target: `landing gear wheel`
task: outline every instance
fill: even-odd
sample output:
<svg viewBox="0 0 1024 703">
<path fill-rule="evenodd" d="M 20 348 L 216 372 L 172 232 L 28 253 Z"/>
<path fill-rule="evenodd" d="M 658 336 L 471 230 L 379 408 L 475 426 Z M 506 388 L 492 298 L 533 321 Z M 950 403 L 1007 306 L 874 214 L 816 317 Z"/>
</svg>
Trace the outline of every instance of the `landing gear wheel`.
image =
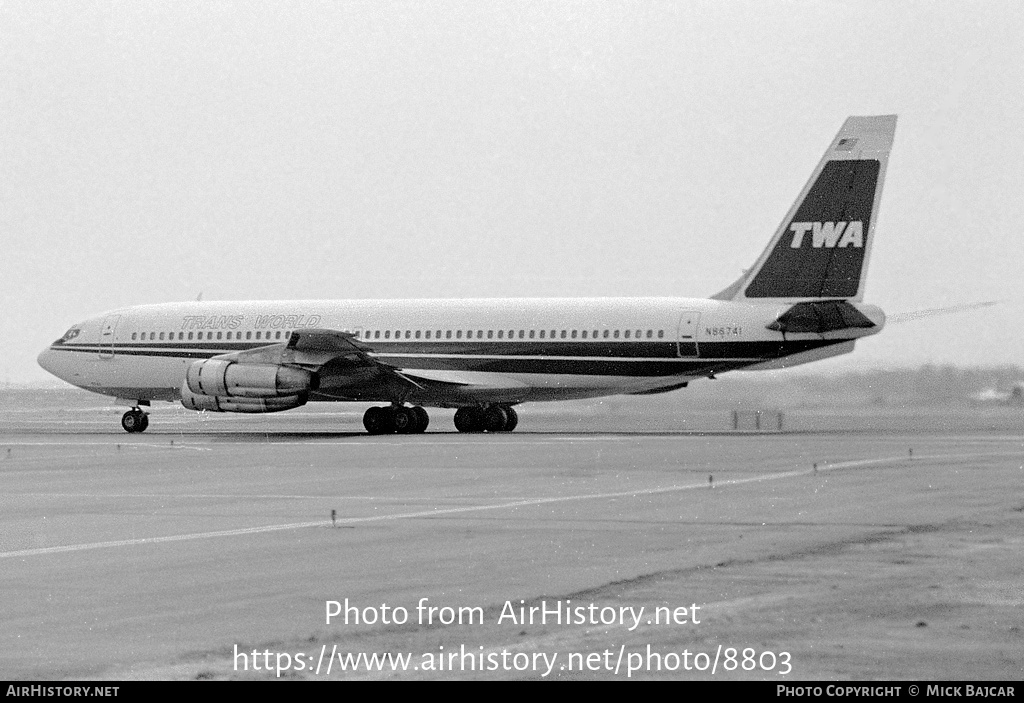
<svg viewBox="0 0 1024 703">
<path fill-rule="evenodd" d="M 504 431 L 509 421 L 509 417 L 506 409 L 501 406 L 494 406 L 488 407 L 484 414 L 483 429 L 488 432 L 497 432 Z"/>
<path fill-rule="evenodd" d="M 144 431 L 148 426 L 148 416 L 142 411 L 138 409 L 133 409 L 126 412 L 122 417 L 121 423 L 124 430 L 129 433 L 139 433 Z"/>
<path fill-rule="evenodd" d="M 418 426 L 417 433 L 424 433 L 429 424 L 429 416 L 426 410 L 421 406 L 413 406 L 412 411 L 416 414 L 418 421 Z"/>
<path fill-rule="evenodd" d="M 454 423 L 457 431 L 466 433 L 483 431 L 483 413 L 481 409 L 476 407 L 462 407 L 457 410 L 454 417 Z"/>
<path fill-rule="evenodd" d="M 390 408 L 376 407 L 371 407 L 364 413 L 363 422 L 364 426 L 369 434 L 376 435 L 389 433 L 394 431 L 394 427 L 391 421 L 391 417 Z"/>
<path fill-rule="evenodd" d="M 512 407 L 506 407 L 505 411 L 508 417 L 508 421 L 502 431 L 507 432 L 512 432 L 517 427 L 518 421 L 518 415 Z"/>
<path fill-rule="evenodd" d="M 420 419 L 418 413 L 412 408 L 397 406 L 392 411 L 394 431 L 400 434 L 410 434 L 418 432 L 420 427 Z"/>
</svg>

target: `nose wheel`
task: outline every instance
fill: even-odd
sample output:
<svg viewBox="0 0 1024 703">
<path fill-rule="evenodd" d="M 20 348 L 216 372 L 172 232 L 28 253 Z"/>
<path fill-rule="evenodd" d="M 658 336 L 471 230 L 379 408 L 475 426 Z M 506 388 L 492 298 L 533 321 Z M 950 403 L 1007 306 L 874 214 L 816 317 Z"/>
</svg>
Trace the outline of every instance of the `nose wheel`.
<svg viewBox="0 0 1024 703">
<path fill-rule="evenodd" d="M 129 433 L 140 433 L 146 430 L 149 424 L 148 415 L 138 408 L 134 408 L 124 414 L 121 421 L 122 426 L 125 431 Z"/>
</svg>

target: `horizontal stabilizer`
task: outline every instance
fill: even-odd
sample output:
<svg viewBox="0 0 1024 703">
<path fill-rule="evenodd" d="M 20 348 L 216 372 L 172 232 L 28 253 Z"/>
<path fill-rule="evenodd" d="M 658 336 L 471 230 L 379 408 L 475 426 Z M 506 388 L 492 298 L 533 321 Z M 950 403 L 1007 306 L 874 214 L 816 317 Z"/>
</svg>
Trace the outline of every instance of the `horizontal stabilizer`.
<svg viewBox="0 0 1024 703">
<path fill-rule="evenodd" d="M 771 330 L 787 333 L 816 333 L 821 334 L 831 331 L 854 328 L 871 328 L 877 325 L 846 301 L 815 301 L 795 304 L 766 327 Z"/>
</svg>

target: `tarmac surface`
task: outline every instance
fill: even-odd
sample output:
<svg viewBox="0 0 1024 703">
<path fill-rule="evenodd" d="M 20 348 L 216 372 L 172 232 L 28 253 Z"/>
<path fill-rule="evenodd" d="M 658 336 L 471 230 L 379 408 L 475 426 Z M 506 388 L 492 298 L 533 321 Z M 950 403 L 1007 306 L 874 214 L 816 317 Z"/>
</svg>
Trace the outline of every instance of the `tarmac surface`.
<svg viewBox="0 0 1024 703">
<path fill-rule="evenodd" d="M 1024 671 L 1024 441 L 1019 412 L 955 432 L 886 423 L 886 429 L 762 433 L 642 431 L 635 418 L 599 417 L 584 431 L 575 416 L 525 411 L 514 434 L 459 435 L 441 413 L 425 435 L 369 437 L 359 433 L 359 412 L 207 420 L 170 410 L 155 412 L 148 433 L 128 436 L 117 428 L 118 411 L 87 406 L 56 416 L 42 404 L 0 415 L 0 677 L 13 679 L 378 678 L 623 678 L 816 680 L 875 679 L 1019 679 Z M 409 655 L 404 671 L 387 662 L 343 661 L 358 654 Z M 330 605 L 343 611 L 346 600 L 354 609 L 325 622 Z"/>
</svg>

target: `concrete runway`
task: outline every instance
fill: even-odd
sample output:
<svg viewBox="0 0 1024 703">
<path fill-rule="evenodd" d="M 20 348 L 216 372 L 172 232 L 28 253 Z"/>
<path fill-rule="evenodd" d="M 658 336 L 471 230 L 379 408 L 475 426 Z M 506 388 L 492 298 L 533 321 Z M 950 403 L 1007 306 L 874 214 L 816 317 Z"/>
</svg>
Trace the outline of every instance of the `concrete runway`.
<svg viewBox="0 0 1024 703">
<path fill-rule="evenodd" d="M 372 438 L 357 434 L 357 414 L 339 431 L 295 432 L 295 418 L 263 419 L 260 432 L 245 424 L 198 425 L 168 411 L 142 436 L 114 432 L 110 414 L 66 419 L 50 429 L 40 417 L 20 416 L 0 423 L 0 593 L 0 676 L 7 678 L 276 678 L 234 652 L 269 652 L 271 669 L 288 653 L 294 666 L 281 677 L 319 678 L 312 661 L 341 653 L 409 652 L 414 671 L 340 671 L 336 662 L 329 678 L 611 678 L 640 677 L 795 680 L 865 678 L 1019 679 L 1024 631 L 1021 549 L 1024 544 L 1024 439 L 1020 432 L 723 434 L 561 431 L 547 416 L 529 419 L 512 435 L 468 436 L 450 432 L 443 421 L 422 436 Z M 542 601 L 646 610 L 642 624 L 498 621 L 505 604 L 536 606 Z M 347 600 L 360 608 L 405 607 L 411 616 L 405 625 L 325 624 L 325 602 Z M 418 623 L 416 605 L 425 597 L 429 606 L 480 608 L 482 624 Z M 699 606 L 700 624 L 646 624 L 655 607 L 684 607 Z M 724 650 L 752 648 L 760 661 L 750 671 L 728 668 Z M 714 673 L 683 666 L 683 651 L 717 657 Z M 424 670 L 455 651 L 477 654 L 453 670 Z M 780 676 L 784 651 L 792 673 Z"/>
</svg>

